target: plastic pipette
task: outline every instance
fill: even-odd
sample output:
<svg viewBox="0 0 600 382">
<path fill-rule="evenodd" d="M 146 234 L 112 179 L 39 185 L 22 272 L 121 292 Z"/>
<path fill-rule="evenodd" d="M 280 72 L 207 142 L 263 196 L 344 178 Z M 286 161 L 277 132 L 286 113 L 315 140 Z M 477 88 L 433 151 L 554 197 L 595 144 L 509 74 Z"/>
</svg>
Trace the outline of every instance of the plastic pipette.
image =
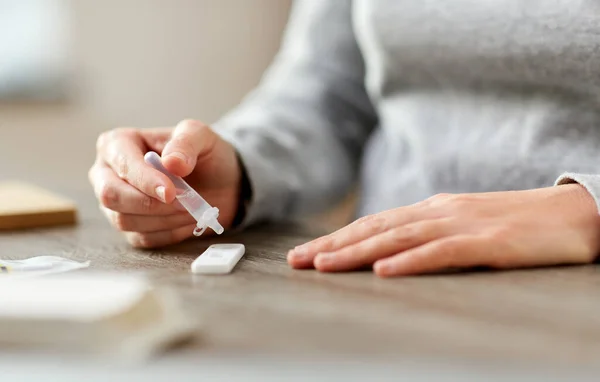
<svg viewBox="0 0 600 382">
<path fill-rule="evenodd" d="M 162 164 L 160 156 L 155 152 L 152 151 L 145 154 L 144 158 L 145 162 L 164 174 L 172 181 L 176 189 L 176 198 L 183 206 L 197 221 L 197 226 L 192 233 L 196 236 L 199 236 L 209 227 L 218 234 L 222 234 L 225 230 L 218 221 L 219 212 L 218 208 L 212 206 L 205 200 L 190 186 L 181 178 L 170 173 Z"/>
</svg>

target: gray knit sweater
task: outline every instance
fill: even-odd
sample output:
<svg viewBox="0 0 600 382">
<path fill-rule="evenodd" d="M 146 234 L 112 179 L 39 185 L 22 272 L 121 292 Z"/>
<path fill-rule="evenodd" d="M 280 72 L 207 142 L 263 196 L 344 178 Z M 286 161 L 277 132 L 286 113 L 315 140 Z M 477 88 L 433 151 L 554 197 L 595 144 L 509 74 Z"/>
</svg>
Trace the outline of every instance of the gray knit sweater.
<svg viewBox="0 0 600 382">
<path fill-rule="evenodd" d="M 600 110 L 600 3 L 596 0 L 424 0 L 308 0 L 295 2 L 281 49 L 259 86 L 214 127 L 238 149 L 248 172 L 254 195 L 245 224 L 263 220 L 283 220 L 322 210 L 345 195 L 357 181 L 361 188 L 358 216 L 413 203 L 440 192 L 479 192 L 539 188 L 573 180 L 585 185 L 600 205 Z"/>
</svg>

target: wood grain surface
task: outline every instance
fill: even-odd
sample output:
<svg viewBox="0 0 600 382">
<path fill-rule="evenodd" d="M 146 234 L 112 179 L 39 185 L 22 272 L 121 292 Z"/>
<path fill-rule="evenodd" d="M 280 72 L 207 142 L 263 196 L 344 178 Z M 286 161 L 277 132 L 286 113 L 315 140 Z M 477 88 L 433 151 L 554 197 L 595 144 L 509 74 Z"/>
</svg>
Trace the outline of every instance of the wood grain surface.
<svg viewBox="0 0 600 382">
<path fill-rule="evenodd" d="M 271 225 L 213 239 L 194 239 L 172 247 L 149 251 L 136 250 L 127 245 L 122 236 L 111 228 L 99 212 L 86 173 L 93 160 L 95 133 L 83 131 L 75 121 L 56 118 L 53 124 L 31 123 L 28 129 L 37 137 L 34 143 L 28 143 L 22 123 L 2 127 L 0 177 L 34 182 L 73 199 L 78 205 L 80 216 L 77 226 L 27 230 L 0 233 L 0 258 L 17 259 L 46 254 L 62 255 L 77 260 L 91 260 L 91 269 L 121 272 L 148 272 L 156 283 L 174 286 L 185 302 L 186 310 L 203 326 L 194 342 L 173 351 L 184 353 L 276 353 L 281 355 L 333 353 L 365 356 L 444 358 L 475 361 L 578 365 L 596 366 L 600 358 L 600 268 L 596 266 L 560 267 L 504 272 L 476 272 L 380 280 L 369 271 L 335 274 L 291 270 L 284 260 L 288 249 L 326 231 L 297 225 Z M 189 265 L 212 242 L 238 242 L 246 245 L 248 252 L 229 276 L 194 276 L 189 271 Z M 27 151 L 28 144 L 36 147 Z"/>
</svg>

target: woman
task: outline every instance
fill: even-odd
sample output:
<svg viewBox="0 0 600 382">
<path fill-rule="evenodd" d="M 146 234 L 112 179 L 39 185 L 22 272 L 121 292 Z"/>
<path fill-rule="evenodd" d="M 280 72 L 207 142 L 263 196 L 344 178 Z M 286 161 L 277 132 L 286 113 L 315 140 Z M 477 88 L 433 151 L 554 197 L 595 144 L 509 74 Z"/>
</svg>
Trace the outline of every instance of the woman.
<svg viewBox="0 0 600 382">
<path fill-rule="evenodd" d="M 175 243 L 192 236 L 194 221 L 174 200 L 174 187 L 166 177 L 144 164 L 143 154 L 150 149 L 161 153 L 164 165 L 175 174 L 183 176 L 221 212 L 220 222 L 227 227 L 244 227 L 262 220 L 281 220 L 321 210 L 344 195 L 357 179 L 362 187 L 356 221 L 341 230 L 291 250 L 287 259 L 294 268 L 316 267 L 320 271 L 347 271 L 372 265 L 375 273 L 384 277 L 427 273 L 452 268 L 487 266 L 500 269 L 558 264 L 581 264 L 593 262 L 600 248 L 600 116 L 600 15 L 595 1 L 524 2 L 515 0 L 478 1 L 317 0 L 296 2 L 281 50 L 259 86 L 240 105 L 211 128 L 187 119 L 172 129 L 115 129 L 99 137 L 97 160 L 89 174 L 107 216 L 135 247 L 155 247 Z"/>
</svg>

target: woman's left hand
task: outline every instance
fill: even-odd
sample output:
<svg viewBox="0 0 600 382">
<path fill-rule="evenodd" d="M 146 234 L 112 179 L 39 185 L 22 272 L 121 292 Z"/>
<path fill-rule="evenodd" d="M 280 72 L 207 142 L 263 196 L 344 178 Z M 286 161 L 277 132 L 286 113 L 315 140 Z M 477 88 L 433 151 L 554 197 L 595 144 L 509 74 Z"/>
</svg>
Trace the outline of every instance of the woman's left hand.
<svg viewBox="0 0 600 382">
<path fill-rule="evenodd" d="M 437 195 L 422 202 L 365 217 L 331 234 L 297 247 L 288 254 L 288 262 L 295 268 L 314 268 L 324 272 L 349 271 L 373 265 L 375 274 L 384 277 L 421 274 L 449 269 L 482 266 L 498 269 L 565 264 L 581 264 L 593 262 L 600 249 L 600 215 L 592 196 L 579 183 L 532 190 L 473 194 L 447 194 Z"/>
</svg>

